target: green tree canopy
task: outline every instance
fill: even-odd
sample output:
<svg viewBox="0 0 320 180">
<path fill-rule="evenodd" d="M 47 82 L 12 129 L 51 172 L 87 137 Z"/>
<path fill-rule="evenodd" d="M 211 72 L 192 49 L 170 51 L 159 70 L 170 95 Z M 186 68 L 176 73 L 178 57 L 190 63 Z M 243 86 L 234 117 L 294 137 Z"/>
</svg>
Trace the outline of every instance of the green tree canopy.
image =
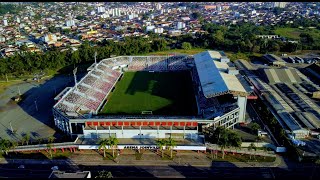
<svg viewBox="0 0 320 180">
<path fill-rule="evenodd" d="M 182 45 L 182 49 L 188 50 L 192 49 L 192 47 L 191 43 L 187 42 L 183 42 Z"/>
</svg>

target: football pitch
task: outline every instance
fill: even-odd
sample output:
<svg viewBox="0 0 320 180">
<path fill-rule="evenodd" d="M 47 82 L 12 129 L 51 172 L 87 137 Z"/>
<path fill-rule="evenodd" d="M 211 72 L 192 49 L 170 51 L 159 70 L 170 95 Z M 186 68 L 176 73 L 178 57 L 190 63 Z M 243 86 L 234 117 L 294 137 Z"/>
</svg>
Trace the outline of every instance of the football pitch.
<svg viewBox="0 0 320 180">
<path fill-rule="evenodd" d="M 142 114 L 142 111 L 152 111 L 152 115 L 196 115 L 197 111 L 190 72 L 186 71 L 180 72 L 149 72 L 142 71 L 138 72 L 125 72 L 123 76 L 116 85 L 114 90 L 109 95 L 107 98 L 107 102 L 102 109 L 100 113 L 103 114 L 116 114 L 120 115 L 137 114 Z"/>
</svg>

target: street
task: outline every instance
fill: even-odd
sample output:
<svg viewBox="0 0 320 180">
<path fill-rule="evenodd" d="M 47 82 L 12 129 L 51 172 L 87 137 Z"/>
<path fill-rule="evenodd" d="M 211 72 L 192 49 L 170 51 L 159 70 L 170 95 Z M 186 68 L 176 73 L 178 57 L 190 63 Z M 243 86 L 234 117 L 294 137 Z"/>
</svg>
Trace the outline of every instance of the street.
<svg viewBox="0 0 320 180">
<path fill-rule="evenodd" d="M 87 170 L 91 171 L 93 179 L 97 174 L 98 172 L 103 170 L 110 171 L 115 178 L 167 178 L 171 177 L 180 178 L 204 177 L 221 178 L 250 178 L 254 179 L 295 178 L 299 178 L 318 179 L 320 176 L 319 167 L 309 166 L 300 166 L 292 167 L 292 169 L 285 169 L 277 167 L 252 167 L 240 168 L 235 166 L 233 167 L 196 167 L 187 165 L 181 166 L 176 165 L 160 166 L 127 166 L 123 165 L 117 166 L 88 166 L 78 165 L 78 170 L 66 165 L 59 165 L 59 170 L 73 172 L 79 170 L 83 171 Z M 51 168 L 54 165 L 45 165 L 41 164 L 25 165 L 25 169 L 18 169 L 19 164 L 0 164 L 0 177 L 19 178 L 47 178 L 52 171 Z"/>
</svg>

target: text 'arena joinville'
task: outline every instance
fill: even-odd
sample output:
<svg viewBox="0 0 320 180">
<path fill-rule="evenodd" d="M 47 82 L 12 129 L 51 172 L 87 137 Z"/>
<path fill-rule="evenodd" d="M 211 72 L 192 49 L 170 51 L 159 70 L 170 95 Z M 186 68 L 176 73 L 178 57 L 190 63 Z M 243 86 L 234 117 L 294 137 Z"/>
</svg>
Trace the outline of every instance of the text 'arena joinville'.
<svg viewBox="0 0 320 180">
<path fill-rule="evenodd" d="M 245 115 L 247 100 L 253 90 L 223 52 L 213 51 L 206 51 L 192 56 L 186 55 L 164 56 L 123 56 L 104 59 L 88 68 L 88 73 L 73 87 L 67 87 L 54 99 L 58 101 L 53 108 L 54 121 L 56 126 L 69 135 L 78 137 L 79 149 L 98 149 L 98 139 L 114 136 L 119 139 L 118 149 L 142 146 L 146 148 L 155 146 L 157 139 L 172 137 L 177 141 L 177 146 L 173 149 L 198 150 L 205 150 L 204 137 L 200 133 L 203 128 L 211 126 L 224 126 L 232 129 L 234 125 L 245 121 Z"/>
</svg>

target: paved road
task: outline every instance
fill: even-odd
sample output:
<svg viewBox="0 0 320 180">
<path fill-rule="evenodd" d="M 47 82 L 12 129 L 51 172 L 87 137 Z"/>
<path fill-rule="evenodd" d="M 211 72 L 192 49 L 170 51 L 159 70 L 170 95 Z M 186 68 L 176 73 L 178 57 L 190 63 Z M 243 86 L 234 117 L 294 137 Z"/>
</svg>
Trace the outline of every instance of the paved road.
<svg viewBox="0 0 320 180">
<path fill-rule="evenodd" d="M 79 166 L 77 170 L 90 170 L 93 177 L 96 176 L 98 171 L 105 170 L 110 171 L 114 177 L 121 178 L 168 178 L 172 177 L 181 178 L 187 177 L 190 178 L 195 177 L 226 178 L 237 178 L 241 179 L 244 178 L 261 179 L 274 179 L 301 178 L 316 179 L 320 178 L 320 167 L 306 166 L 296 167 L 292 169 L 285 169 L 276 167 L 270 168 L 262 167 L 240 168 L 235 166 L 233 167 L 204 167 L 182 166 L 170 165 L 168 166 Z M 52 165 L 25 165 L 25 169 L 17 169 L 17 165 L 8 164 L 0 166 L 0 177 L 35 178 L 47 178 L 50 174 Z M 65 171 L 75 171 L 75 169 L 65 166 L 60 165 L 58 169 Z"/>
</svg>

